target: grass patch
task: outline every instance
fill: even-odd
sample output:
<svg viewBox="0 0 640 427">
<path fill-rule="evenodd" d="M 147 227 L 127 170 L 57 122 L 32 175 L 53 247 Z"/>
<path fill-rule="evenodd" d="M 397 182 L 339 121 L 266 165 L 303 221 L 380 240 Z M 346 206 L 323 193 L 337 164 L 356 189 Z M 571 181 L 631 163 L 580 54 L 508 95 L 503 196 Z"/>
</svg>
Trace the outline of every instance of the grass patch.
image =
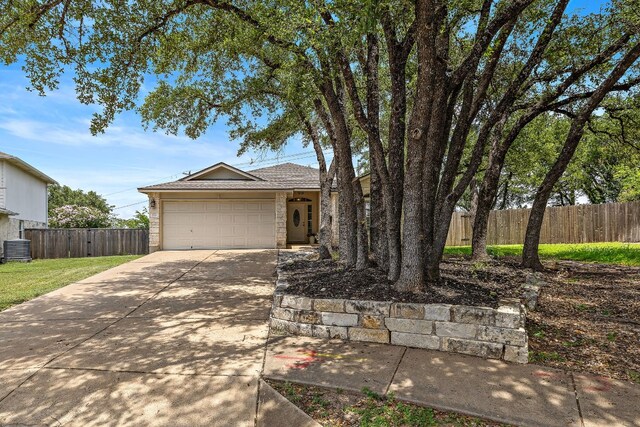
<svg viewBox="0 0 640 427">
<path fill-rule="evenodd" d="M 556 352 L 534 351 L 529 351 L 529 362 L 534 363 L 543 363 L 549 361 L 563 362 L 566 359 Z"/>
<path fill-rule="evenodd" d="M 627 373 L 631 381 L 635 383 L 640 384 L 640 372 L 632 370 L 627 370 Z"/>
<path fill-rule="evenodd" d="M 265 380 L 286 398 L 322 425 L 326 427 L 349 427 L 353 426 L 372 427 L 402 426 L 411 427 L 488 427 L 506 427 L 507 425 L 450 412 L 439 411 L 434 409 L 400 401 L 391 393 L 385 397 L 365 387 L 358 393 L 348 392 L 340 389 L 334 390 L 295 383 Z"/>
<path fill-rule="evenodd" d="M 539 249 L 540 257 L 546 259 L 570 260 L 577 261 L 616 264 L 632 266 L 640 266 L 640 243 L 617 243 L 612 243 L 559 244 L 540 244 Z M 522 256 L 522 245 L 497 245 L 495 246 L 489 246 L 487 250 L 490 255 L 495 257 L 512 256 Z M 456 246 L 445 248 L 445 254 L 452 255 L 471 255 L 471 246 Z"/>
<path fill-rule="evenodd" d="M 386 398 L 375 396 L 363 389 L 366 398 L 355 405 L 346 408 L 346 411 L 359 415 L 360 427 L 405 426 L 439 426 L 451 421 L 455 415 L 447 414 L 447 420 L 437 420 L 433 409 L 404 403 L 396 400 L 392 394 Z"/>
<path fill-rule="evenodd" d="M 103 271 L 141 257 L 134 255 L 132 256 L 119 256 L 84 258 L 58 259 L 35 260 L 29 263 L 19 262 L 11 262 L 0 265 L 0 311 L 12 306 L 29 300 L 46 293 L 96 274 Z"/>
</svg>

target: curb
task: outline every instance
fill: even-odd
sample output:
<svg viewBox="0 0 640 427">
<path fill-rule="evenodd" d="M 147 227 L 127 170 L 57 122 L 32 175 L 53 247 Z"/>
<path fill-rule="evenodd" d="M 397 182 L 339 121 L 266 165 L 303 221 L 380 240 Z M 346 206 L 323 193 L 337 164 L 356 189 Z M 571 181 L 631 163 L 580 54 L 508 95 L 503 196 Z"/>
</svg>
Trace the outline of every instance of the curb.
<svg viewBox="0 0 640 427">
<path fill-rule="evenodd" d="M 258 408 L 256 425 L 259 427 L 269 427 L 281 425 L 284 426 L 317 427 L 321 427 L 321 425 L 275 390 L 267 383 L 260 378 L 259 383 Z"/>
</svg>

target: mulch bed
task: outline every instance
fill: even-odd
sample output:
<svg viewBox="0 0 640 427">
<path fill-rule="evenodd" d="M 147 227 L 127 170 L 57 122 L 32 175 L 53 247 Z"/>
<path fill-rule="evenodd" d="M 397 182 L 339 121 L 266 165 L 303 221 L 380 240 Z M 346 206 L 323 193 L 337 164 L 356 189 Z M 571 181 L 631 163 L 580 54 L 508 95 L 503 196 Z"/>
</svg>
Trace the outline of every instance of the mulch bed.
<svg viewBox="0 0 640 427">
<path fill-rule="evenodd" d="M 547 270 L 535 276 L 544 282 L 536 310 L 527 314 L 530 362 L 558 368 L 588 372 L 640 383 L 640 268 L 564 261 L 545 262 Z M 376 268 L 359 271 L 342 270 L 333 260 L 317 261 L 302 259 L 292 260 L 281 266 L 289 275 L 287 293 L 319 298 L 364 299 L 369 300 L 422 303 L 441 303 L 496 307 L 501 298 L 521 297 L 520 287 L 533 275 L 530 271 L 519 268 L 517 258 L 503 258 L 486 263 L 475 263 L 464 257 L 446 257 L 442 265 L 442 282 L 421 294 L 403 293 L 393 290 L 384 273 Z"/>
<path fill-rule="evenodd" d="M 283 264 L 282 269 L 291 275 L 286 293 L 318 298 L 359 299 L 381 301 L 421 303 L 439 303 L 490 307 L 497 308 L 501 298 L 519 298 L 522 293 L 520 287 L 525 284 L 530 273 L 507 264 L 497 262 L 473 263 L 461 257 L 446 259 L 441 266 L 441 282 L 423 293 L 401 292 L 394 290 L 385 273 L 378 268 L 372 267 L 362 271 L 345 270 L 333 260 L 296 260 Z"/>
</svg>

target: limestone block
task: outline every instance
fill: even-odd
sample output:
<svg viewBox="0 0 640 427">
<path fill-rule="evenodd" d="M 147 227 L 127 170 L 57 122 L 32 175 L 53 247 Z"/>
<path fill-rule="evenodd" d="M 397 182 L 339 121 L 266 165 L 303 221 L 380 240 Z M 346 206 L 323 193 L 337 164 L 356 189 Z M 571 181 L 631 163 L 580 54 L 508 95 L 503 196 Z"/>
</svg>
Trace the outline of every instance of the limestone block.
<svg viewBox="0 0 640 427">
<path fill-rule="evenodd" d="M 447 304 L 429 304 L 425 306 L 425 314 L 424 319 L 429 320 L 441 321 L 448 322 L 452 319 L 450 314 L 452 306 Z"/>
<path fill-rule="evenodd" d="M 527 335 L 524 328 L 515 329 L 486 326 L 479 326 L 478 331 L 477 340 L 487 341 L 517 346 L 525 346 L 527 342 Z"/>
<path fill-rule="evenodd" d="M 286 308 L 277 307 L 273 307 L 271 313 L 272 317 L 278 319 L 289 321 L 294 321 L 295 315 L 295 310 Z"/>
<path fill-rule="evenodd" d="M 358 326 L 358 315 L 354 314 L 340 313 L 322 312 L 321 315 L 322 320 L 322 324 L 329 326 Z"/>
<path fill-rule="evenodd" d="M 405 303 L 392 303 L 390 309 L 390 316 L 395 318 L 414 319 L 424 319 L 425 315 L 425 304 Z"/>
<path fill-rule="evenodd" d="M 336 326 L 312 325 L 312 332 L 313 336 L 318 338 L 333 339 L 337 339 L 348 340 L 348 330 L 346 327 Z"/>
<path fill-rule="evenodd" d="M 441 338 L 431 335 L 416 334 L 412 333 L 395 332 L 391 332 L 391 344 L 398 345 L 435 350 L 438 350 L 440 346 L 440 342 Z"/>
<path fill-rule="evenodd" d="M 463 323 L 481 325 L 494 325 L 495 311 L 491 308 L 460 306 L 454 306 L 452 312 L 452 321 L 459 323 Z"/>
<path fill-rule="evenodd" d="M 512 328 L 517 328 L 524 327 L 525 316 L 521 315 L 521 311 L 519 307 L 515 306 L 501 306 L 496 310 L 495 317 L 495 326 L 499 327 Z"/>
<path fill-rule="evenodd" d="M 344 313 L 345 309 L 345 300 L 341 299 L 314 299 L 314 310 L 323 312 L 327 312 Z"/>
<path fill-rule="evenodd" d="M 355 341 L 360 341 L 382 343 L 389 343 L 389 331 L 385 329 L 369 329 L 365 328 L 351 327 L 348 332 L 350 340 Z"/>
<path fill-rule="evenodd" d="M 385 324 L 388 329 L 393 332 L 399 332 L 415 334 L 424 334 L 431 335 L 433 332 L 433 321 L 410 319 L 404 319 L 388 318 L 385 320 Z"/>
<path fill-rule="evenodd" d="M 313 311 L 305 310 L 301 310 L 296 312 L 295 321 L 302 323 L 311 324 L 317 324 L 321 323 L 321 318 L 320 313 Z"/>
<path fill-rule="evenodd" d="M 507 345 L 505 346 L 504 359 L 505 361 L 517 363 L 524 364 L 528 363 L 528 347 L 522 347 Z"/>
<path fill-rule="evenodd" d="M 365 301 L 355 300 L 346 300 L 345 303 L 345 311 L 348 313 L 356 313 L 385 316 L 388 317 L 390 312 L 390 302 Z"/>
<path fill-rule="evenodd" d="M 442 350 L 447 351 L 465 354 L 494 359 L 500 359 L 502 355 L 503 345 L 499 344 L 454 338 L 444 338 L 442 345 Z"/>
<path fill-rule="evenodd" d="M 374 329 L 379 329 L 384 327 L 384 316 L 377 316 L 364 314 L 359 317 L 361 317 L 361 326 L 365 328 Z"/>
<path fill-rule="evenodd" d="M 470 338 L 475 338 L 477 331 L 478 326 L 473 324 L 465 324 L 449 322 L 435 322 L 435 327 L 436 335 L 443 337 Z"/>
<path fill-rule="evenodd" d="M 311 298 L 292 295 L 284 295 L 282 301 L 281 306 L 286 307 L 303 310 L 312 310 L 312 300 Z"/>
</svg>

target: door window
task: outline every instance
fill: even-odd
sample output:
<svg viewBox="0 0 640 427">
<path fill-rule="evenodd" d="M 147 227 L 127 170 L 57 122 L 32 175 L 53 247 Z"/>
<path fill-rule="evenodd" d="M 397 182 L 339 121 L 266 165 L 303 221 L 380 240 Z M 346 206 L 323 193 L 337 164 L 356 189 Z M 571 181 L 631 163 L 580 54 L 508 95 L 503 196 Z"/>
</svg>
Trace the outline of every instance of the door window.
<svg viewBox="0 0 640 427">
<path fill-rule="evenodd" d="M 301 216 L 299 210 L 297 209 L 296 208 L 293 214 L 293 223 L 295 227 L 298 227 L 300 223 Z"/>
</svg>

